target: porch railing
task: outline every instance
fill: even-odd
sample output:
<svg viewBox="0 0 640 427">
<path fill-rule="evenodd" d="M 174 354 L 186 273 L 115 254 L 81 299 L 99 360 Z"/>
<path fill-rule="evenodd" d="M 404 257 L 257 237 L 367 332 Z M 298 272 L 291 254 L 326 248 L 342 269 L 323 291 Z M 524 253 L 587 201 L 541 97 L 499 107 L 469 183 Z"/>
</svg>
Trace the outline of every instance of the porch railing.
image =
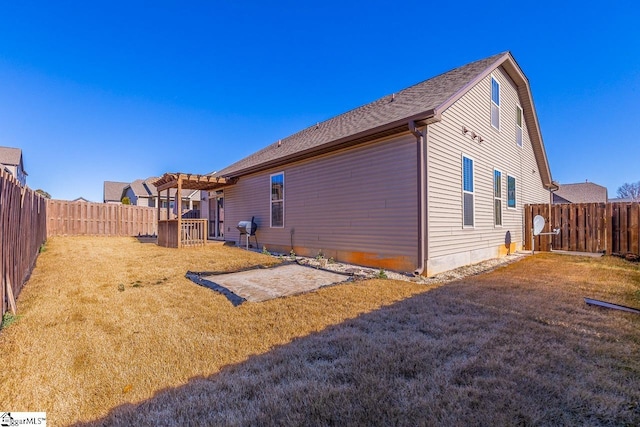
<svg viewBox="0 0 640 427">
<path fill-rule="evenodd" d="M 207 232 L 208 223 L 207 219 L 182 219 L 182 246 L 194 246 L 205 245 L 207 241 L 208 231 Z"/>
<path fill-rule="evenodd" d="M 158 245 L 166 247 L 178 247 L 178 238 L 180 238 L 180 247 L 194 246 L 205 245 L 207 241 L 208 231 L 208 223 L 207 219 L 182 219 L 180 234 L 178 231 L 178 219 L 162 220 L 158 221 Z"/>
</svg>

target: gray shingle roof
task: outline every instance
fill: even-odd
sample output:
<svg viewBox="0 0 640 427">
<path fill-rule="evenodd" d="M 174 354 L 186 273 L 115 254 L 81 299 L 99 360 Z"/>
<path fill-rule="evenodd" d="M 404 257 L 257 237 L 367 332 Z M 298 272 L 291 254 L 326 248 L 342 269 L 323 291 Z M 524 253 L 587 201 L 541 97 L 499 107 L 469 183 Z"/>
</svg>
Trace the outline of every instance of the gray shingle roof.
<svg viewBox="0 0 640 427">
<path fill-rule="evenodd" d="M 22 151 L 20 148 L 6 147 L 2 146 L 0 149 L 0 165 L 9 166 L 15 166 L 17 170 L 21 170 L 25 175 L 28 175 L 24 167 L 22 156 Z"/>
<path fill-rule="evenodd" d="M 103 192 L 103 202 L 120 202 L 122 197 L 123 191 L 129 184 L 125 182 L 120 182 L 104 181 Z"/>
<path fill-rule="evenodd" d="M 0 147 L 0 163 L 6 165 L 16 165 L 14 166 L 20 165 L 22 155 L 22 151 L 18 148 L 6 147 Z"/>
<path fill-rule="evenodd" d="M 184 199 L 189 198 L 189 196 L 193 194 L 192 200 L 196 201 L 201 199 L 200 198 L 200 193 L 199 189 L 198 191 L 190 189 L 182 189 L 181 192 L 181 197 Z M 175 195 L 178 189 L 174 188 L 170 188 L 172 189 L 169 189 L 170 198 L 174 198 L 175 200 Z M 157 190 L 156 193 L 157 195 Z"/>
<path fill-rule="evenodd" d="M 158 194 L 155 188 L 151 183 L 158 179 L 157 177 L 150 177 L 146 179 L 138 179 L 132 182 L 131 182 L 130 186 L 133 192 L 136 197 L 152 197 Z"/>
<path fill-rule="evenodd" d="M 584 182 L 586 183 L 563 184 L 559 185 L 559 189 L 554 194 L 554 203 L 588 203 L 597 202 L 606 203 L 608 200 L 608 193 L 607 188 L 590 182 Z"/>
<path fill-rule="evenodd" d="M 491 65 L 508 52 L 504 52 L 463 66 L 429 79 L 391 95 L 385 96 L 373 102 L 347 112 L 308 128 L 272 144 L 261 150 L 219 171 L 214 175 L 227 177 L 238 176 L 243 172 L 267 163 L 275 162 L 309 150 L 319 149 L 336 141 L 352 137 L 357 138 L 360 133 L 413 118 L 424 118 L 464 89 Z"/>
<path fill-rule="evenodd" d="M 136 197 L 149 197 L 150 194 L 148 192 L 143 183 L 144 181 L 140 179 L 132 181 L 129 186 Z"/>
<path fill-rule="evenodd" d="M 120 202 L 124 191 L 129 186 L 137 198 L 155 198 L 158 194 L 157 188 L 153 184 L 159 177 L 150 177 L 145 179 L 137 179 L 130 183 L 120 182 L 104 181 L 104 202 Z M 191 199 L 195 201 L 200 200 L 200 192 L 198 191 L 187 189 L 183 189 L 181 193 L 184 199 L 188 198 L 192 193 L 196 192 Z M 169 190 L 170 199 L 175 200 L 176 189 L 173 188 Z"/>
</svg>

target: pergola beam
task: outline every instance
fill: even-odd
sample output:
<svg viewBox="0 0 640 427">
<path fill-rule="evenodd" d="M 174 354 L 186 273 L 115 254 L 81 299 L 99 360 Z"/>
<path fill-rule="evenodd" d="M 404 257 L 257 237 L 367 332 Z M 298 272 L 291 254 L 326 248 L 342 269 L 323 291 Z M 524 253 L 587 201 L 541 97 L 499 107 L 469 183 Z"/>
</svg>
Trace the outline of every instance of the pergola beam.
<svg viewBox="0 0 640 427">
<path fill-rule="evenodd" d="M 176 202 L 177 212 L 177 225 L 178 235 L 177 246 L 179 250 L 182 246 L 182 177 L 178 177 L 177 182 Z"/>
<path fill-rule="evenodd" d="M 157 186 L 157 191 L 159 192 L 170 189 L 171 188 L 176 188 L 177 186 L 177 181 L 170 181 L 172 182 L 168 182 L 159 186 Z"/>
<path fill-rule="evenodd" d="M 183 241 L 183 232 L 182 227 L 184 222 L 188 224 L 195 221 L 204 221 L 204 235 L 206 240 L 207 230 L 207 225 L 206 220 L 182 219 L 182 189 L 189 190 L 208 191 L 237 183 L 237 178 L 229 179 L 207 175 L 203 175 L 179 173 L 166 173 L 152 184 L 156 186 L 158 194 L 158 245 L 173 247 L 173 236 L 177 237 L 175 247 L 180 248 L 184 246 Z M 170 195 L 170 189 L 176 188 L 175 203 L 175 208 L 177 212 L 177 217 L 171 220 Z M 160 220 L 162 192 L 166 190 L 167 220 Z M 176 229 L 177 235 L 170 236 L 174 233 L 168 231 Z M 163 232 L 159 233 L 162 228 Z"/>
<path fill-rule="evenodd" d="M 221 177 L 217 177 L 210 175 L 203 175 L 179 173 L 165 173 L 162 177 L 157 180 L 154 184 L 159 191 L 178 187 L 178 181 L 181 181 L 181 189 L 202 190 L 210 190 L 233 184 L 238 180 L 234 179 L 228 179 Z"/>
</svg>

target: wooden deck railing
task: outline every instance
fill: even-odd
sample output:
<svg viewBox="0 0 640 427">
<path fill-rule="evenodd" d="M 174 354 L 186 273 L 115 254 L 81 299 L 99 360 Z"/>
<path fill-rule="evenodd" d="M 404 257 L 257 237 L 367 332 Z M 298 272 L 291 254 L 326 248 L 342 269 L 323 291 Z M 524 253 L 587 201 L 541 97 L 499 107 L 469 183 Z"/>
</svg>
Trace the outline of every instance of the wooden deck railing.
<svg viewBox="0 0 640 427">
<path fill-rule="evenodd" d="M 205 245 L 207 240 L 207 227 L 208 223 L 207 219 L 182 219 L 182 246 L 192 246 Z"/>
<path fill-rule="evenodd" d="M 207 219 L 181 219 L 181 232 L 178 234 L 178 219 L 164 220 L 158 221 L 158 246 L 178 248 L 178 236 L 180 235 L 181 240 L 180 242 L 182 247 L 205 245 L 207 241 L 208 231 L 208 223 Z"/>
</svg>

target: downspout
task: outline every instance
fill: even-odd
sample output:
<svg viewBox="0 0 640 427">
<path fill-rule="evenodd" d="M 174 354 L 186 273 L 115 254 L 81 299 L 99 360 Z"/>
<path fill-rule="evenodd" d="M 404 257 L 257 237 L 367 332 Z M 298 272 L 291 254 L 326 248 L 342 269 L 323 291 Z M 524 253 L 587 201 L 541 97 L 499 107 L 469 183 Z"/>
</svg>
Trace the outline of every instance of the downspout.
<svg viewBox="0 0 640 427">
<path fill-rule="evenodd" d="M 552 229 L 553 231 L 552 216 L 552 208 L 553 204 L 554 192 L 558 190 L 559 186 L 553 181 L 552 181 L 548 188 L 549 188 L 550 197 L 549 198 L 549 211 L 548 222 L 550 225 L 550 229 Z M 551 238 L 551 243 L 552 241 L 550 248 L 551 252 L 553 249 L 553 238 Z"/>
<path fill-rule="evenodd" d="M 416 127 L 415 121 L 412 120 L 408 122 L 409 131 L 416 137 L 417 151 L 418 183 L 417 181 L 418 220 L 418 265 L 413 275 L 421 275 L 425 269 L 426 247 L 426 212 L 427 208 L 426 185 L 426 176 L 425 157 L 426 153 L 425 140 L 425 135 L 427 131 L 427 127 L 425 127 L 424 132 L 419 131 Z"/>
</svg>

